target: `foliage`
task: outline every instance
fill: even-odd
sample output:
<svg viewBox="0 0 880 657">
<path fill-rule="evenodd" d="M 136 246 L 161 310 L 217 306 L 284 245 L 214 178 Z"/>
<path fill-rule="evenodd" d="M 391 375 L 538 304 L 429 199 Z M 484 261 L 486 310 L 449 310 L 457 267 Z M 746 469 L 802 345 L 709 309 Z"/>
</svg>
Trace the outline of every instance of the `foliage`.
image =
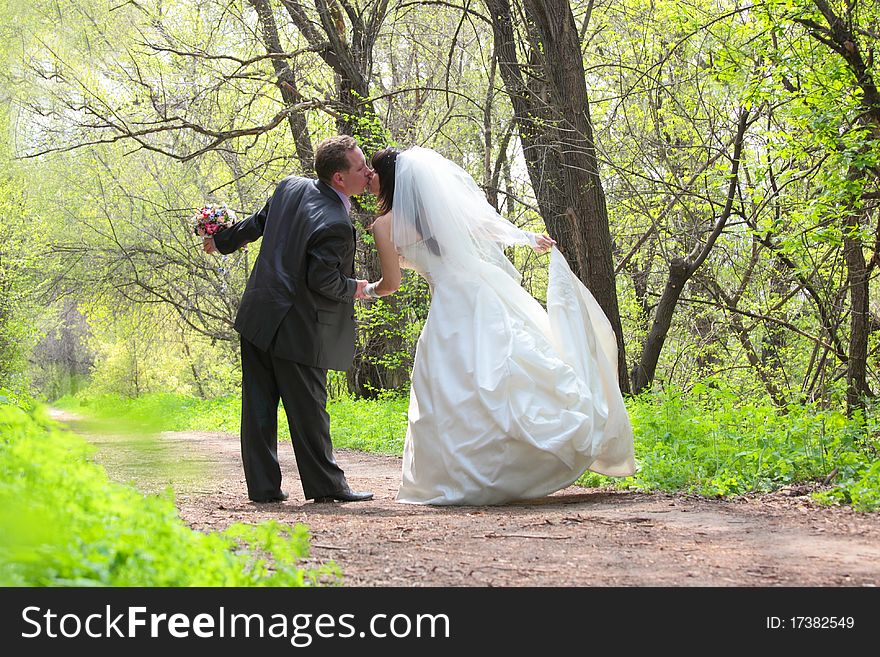
<svg viewBox="0 0 880 657">
<path fill-rule="evenodd" d="M 43 398 L 78 388 L 77 371 L 41 347 L 57 333 L 69 301 L 90 320 L 84 346 L 93 360 L 88 387 L 77 398 L 121 412 L 125 405 L 154 404 L 179 426 L 237 431 L 238 362 L 232 320 L 259 244 L 227 260 L 202 253 L 186 219 L 206 202 L 227 203 L 243 217 L 260 206 L 278 178 L 307 170 L 303 148 L 348 125 L 368 150 L 386 144 L 433 146 L 467 168 L 504 216 L 523 228 L 541 231 L 544 224 L 529 177 L 484 3 L 389 3 L 380 17 L 377 5 L 353 0 L 335 25 L 351 76 L 343 75 L 328 58 L 320 3 L 283 2 L 38 0 L 0 3 L 0 76 L 4 82 L 0 96 L 0 384 L 22 391 L 30 380 Z M 867 506 L 877 473 L 870 464 L 871 446 L 847 442 L 837 414 L 847 393 L 853 318 L 868 317 L 866 412 L 858 417 L 867 436 L 877 414 L 870 393 L 880 387 L 880 303 L 872 272 L 880 262 L 878 234 L 880 147 L 865 89 L 876 77 L 878 3 L 826 2 L 855 37 L 835 50 L 819 38 L 828 20 L 815 0 L 714 1 L 633 0 L 611 3 L 571 0 L 582 48 L 601 183 L 606 193 L 627 357 L 633 365 L 647 339 L 673 263 L 702 249 L 720 213 L 730 180 L 730 143 L 742 110 L 750 112 L 731 216 L 676 306 L 649 395 L 633 401 L 643 468 L 637 484 L 727 494 L 836 474 L 829 498 Z M 377 373 L 351 386 L 352 373 L 330 375 L 336 443 L 394 452 L 402 444 L 405 397 L 368 403 L 347 398 L 345 388 L 380 398 L 384 389 L 404 394 L 418 334 L 427 314 L 429 290 L 422 279 L 408 276 L 403 291 L 381 302 L 357 305 L 359 366 Z M 528 290 L 540 298 L 546 283 L 545 263 L 524 249 L 511 252 Z M 867 312 L 852 312 L 853 271 L 843 249 L 866 260 Z M 360 230 L 357 276 L 377 273 L 370 235 Z M 516 34 L 519 55 L 539 46 L 523 23 Z M 550 74 L 535 60 L 527 72 L 538 90 Z M 376 208 L 368 197 L 357 202 L 367 225 Z M 857 76 L 848 57 L 860 53 L 867 69 Z M 276 49 L 264 41 L 271 25 L 278 28 Z M 256 13 L 257 4 L 270 8 L 272 22 Z M 747 431 L 739 416 L 764 428 Z M 290 10 L 304 8 L 300 23 Z"/>
<path fill-rule="evenodd" d="M 70 396 L 57 400 L 53 406 L 84 415 L 97 431 L 112 427 L 114 431 L 124 430 L 145 433 L 192 430 L 215 431 L 237 434 L 240 429 L 240 396 L 228 396 L 204 400 L 181 394 L 155 393 L 133 398 L 108 394 L 92 395 L 84 392 L 74 397 Z M 378 453 L 401 454 L 406 430 L 408 397 L 385 393 L 379 400 L 355 399 L 346 396 L 331 400 L 328 404 L 332 440 L 336 448 L 349 448 Z M 279 439 L 289 439 L 290 435 L 283 408 L 279 408 Z"/>
<path fill-rule="evenodd" d="M 851 444 L 858 448 L 848 452 L 841 451 L 834 467 L 834 480 L 836 484 L 831 490 L 820 492 L 816 496 L 820 501 L 830 504 L 850 504 L 856 511 L 880 511 L 880 444 L 880 429 L 875 401 L 867 405 L 866 412 L 858 412 L 847 428 L 846 437 Z"/>
<path fill-rule="evenodd" d="M 328 407 L 331 418 L 331 433 L 334 446 L 354 449 L 375 453 L 397 455 L 402 454 L 407 421 L 408 397 L 394 394 L 385 394 L 376 400 L 360 399 L 342 399 L 331 402 Z"/>
<path fill-rule="evenodd" d="M 0 582 L 6 586 L 306 586 L 335 581 L 340 573 L 332 566 L 310 569 L 299 568 L 298 561 L 308 555 L 308 530 L 303 524 L 291 527 L 271 522 L 253 526 L 237 524 L 223 532 L 203 534 L 189 529 L 178 516 L 170 492 L 160 496 L 143 496 L 132 488 L 110 482 L 101 468 L 90 461 L 91 448 L 79 438 L 62 430 L 46 416 L 44 407 L 28 409 L 0 391 Z"/>
<path fill-rule="evenodd" d="M 400 289 L 392 296 L 377 300 L 368 304 L 360 304 L 355 308 L 359 331 L 359 348 L 364 354 L 363 361 L 359 366 L 374 366 L 381 374 L 380 380 L 381 388 L 368 391 L 374 396 L 386 391 L 402 393 L 407 389 L 415 352 L 415 346 L 427 315 L 430 301 L 428 287 L 424 280 L 413 272 L 404 272 Z"/>
<path fill-rule="evenodd" d="M 832 481 L 833 486 L 817 495 L 822 501 L 847 503 L 859 510 L 876 510 L 880 487 L 876 457 L 880 432 L 876 419 L 847 419 L 843 412 L 824 410 L 816 405 L 790 405 L 783 415 L 769 403 L 758 405 L 717 381 L 710 381 L 687 392 L 670 389 L 656 394 L 644 394 L 627 402 L 635 432 L 638 472 L 634 477 L 617 479 L 589 473 L 580 478 L 579 485 L 690 492 L 708 496 L 733 496 L 753 492 L 766 492 L 795 483 Z M 88 416 L 98 430 L 112 426 L 114 431 L 133 430 L 148 432 L 195 430 L 239 432 L 239 397 L 202 400 L 180 395 L 155 394 L 133 399 L 116 396 L 65 398 L 56 405 Z M 401 455 L 406 431 L 408 398 L 397 395 L 385 395 L 375 400 L 342 397 L 329 402 L 333 446 L 389 455 Z M 279 436 L 289 437 L 282 409 L 279 413 Z"/>
<path fill-rule="evenodd" d="M 213 431 L 237 432 L 239 428 L 240 396 L 217 397 L 205 400 L 196 397 L 174 393 L 147 393 L 135 398 L 114 394 L 84 391 L 77 395 L 62 397 L 53 403 L 54 407 L 71 411 L 88 419 L 98 431 L 107 426 L 148 434 L 164 431 L 182 431 L 194 429 Z"/>
<path fill-rule="evenodd" d="M 634 477 L 618 480 L 587 473 L 579 482 L 583 485 L 611 485 L 649 490 L 682 491 L 711 496 L 723 496 L 772 491 L 782 486 L 802 482 L 820 482 L 835 478 L 836 487 L 829 493 L 823 493 L 822 499 L 853 501 L 854 508 L 867 510 L 880 492 L 876 484 L 876 438 L 866 439 L 859 420 L 848 420 L 842 412 L 823 410 L 814 405 L 789 405 L 784 414 L 769 403 L 757 405 L 716 381 L 696 385 L 688 394 L 673 389 L 632 399 L 629 406 L 636 437 L 636 449 L 639 471 Z"/>
<path fill-rule="evenodd" d="M 85 306 L 91 332 L 91 343 L 96 353 L 95 362 L 90 375 L 88 394 L 120 394 L 135 397 L 145 393 L 165 391 L 182 393 L 207 398 L 236 392 L 241 384 L 237 350 L 227 343 L 214 341 L 181 323 L 176 315 L 164 307 L 129 305 L 124 313 L 112 312 L 101 304 L 93 303 Z"/>
<path fill-rule="evenodd" d="M 28 388 L 27 361 L 30 350 L 36 339 L 32 324 L 36 312 L 27 291 L 33 280 L 32 270 L 38 265 L 40 241 L 28 238 L 28 229 L 39 231 L 42 223 L 36 218 L 30 216 L 23 191 L 25 182 L 11 162 L 8 145 L 0 138 L 0 247 L 0 386 L 23 391 Z M 0 104 L 0 134 L 10 132 L 10 114 L 7 108 Z M 0 52 L 0 67 L 4 62 L 4 58 Z"/>
</svg>

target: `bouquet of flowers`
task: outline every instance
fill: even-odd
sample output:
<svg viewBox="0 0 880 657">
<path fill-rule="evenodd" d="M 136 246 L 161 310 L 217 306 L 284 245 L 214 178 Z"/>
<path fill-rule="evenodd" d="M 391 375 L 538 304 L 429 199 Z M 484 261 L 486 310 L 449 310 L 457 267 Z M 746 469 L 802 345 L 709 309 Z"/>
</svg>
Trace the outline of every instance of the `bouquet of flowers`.
<svg viewBox="0 0 880 657">
<path fill-rule="evenodd" d="M 211 204 L 200 209 L 191 217 L 196 235 L 209 237 L 214 235 L 222 230 L 231 226 L 235 223 L 237 218 L 234 212 L 224 205 Z"/>
</svg>

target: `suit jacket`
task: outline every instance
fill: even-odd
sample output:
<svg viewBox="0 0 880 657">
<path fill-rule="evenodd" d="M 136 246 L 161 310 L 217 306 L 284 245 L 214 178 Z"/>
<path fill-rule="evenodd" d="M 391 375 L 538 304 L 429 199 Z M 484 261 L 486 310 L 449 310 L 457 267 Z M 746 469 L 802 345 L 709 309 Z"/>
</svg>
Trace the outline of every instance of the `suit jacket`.
<svg viewBox="0 0 880 657">
<path fill-rule="evenodd" d="M 322 369 L 348 370 L 352 362 L 355 346 L 354 297 L 357 285 L 354 275 L 355 230 L 341 199 L 334 189 L 320 181 L 292 176 L 282 179 L 262 210 L 214 236 L 215 245 L 221 253 L 231 253 L 246 243 L 262 238 L 262 245 L 246 287 L 235 321 L 235 329 L 245 338 L 261 349 L 277 356 Z"/>
</svg>

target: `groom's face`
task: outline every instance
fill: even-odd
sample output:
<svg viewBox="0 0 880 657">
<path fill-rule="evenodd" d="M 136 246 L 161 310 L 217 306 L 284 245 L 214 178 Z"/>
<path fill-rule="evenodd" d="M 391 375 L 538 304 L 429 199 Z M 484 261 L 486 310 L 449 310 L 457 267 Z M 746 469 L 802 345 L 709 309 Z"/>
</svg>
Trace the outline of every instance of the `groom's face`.
<svg viewBox="0 0 880 657">
<path fill-rule="evenodd" d="M 347 152 L 347 157 L 349 164 L 349 169 L 346 171 L 340 171 L 334 174 L 334 181 L 337 187 L 345 194 L 349 196 L 362 194 L 369 183 L 372 175 L 372 171 L 367 165 L 364 154 L 360 148 L 356 148 Z"/>
</svg>

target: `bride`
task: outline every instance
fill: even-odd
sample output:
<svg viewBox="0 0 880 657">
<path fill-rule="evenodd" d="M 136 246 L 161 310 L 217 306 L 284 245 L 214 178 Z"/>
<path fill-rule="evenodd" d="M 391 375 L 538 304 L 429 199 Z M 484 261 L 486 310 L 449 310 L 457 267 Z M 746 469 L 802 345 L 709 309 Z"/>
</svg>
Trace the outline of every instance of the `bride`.
<svg viewBox="0 0 880 657">
<path fill-rule="evenodd" d="M 431 306 L 417 345 L 412 375 L 409 416 L 398 501 L 422 504 L 500 504 L 514 500 L 541 497 L 572 484 L 587 470 L 611 476 L 628 476 L 635 473 L 632 430 L 617 381 L 617 344 L 609 322 L 588 289 L 575 277 L 550 237 L 522 231 L 496 213 L 468 173 L 433 150 L 416 147 L 405 150 L 385 149 L 373 155 L 370 189 L 379 198 L 381 215 L 372 226 L 383 274 L 381 280 L 368 284 L 364 292 L 374 299 L 395 292 L 400 284 L 400 265 L 415 270 L 428 281 L 432 294 Z M 508 245 L 529 245 L 539 253 L 551 249 L 546 310 L 520 286 L 521 276 L 501 250 Z"/>
</svg>

